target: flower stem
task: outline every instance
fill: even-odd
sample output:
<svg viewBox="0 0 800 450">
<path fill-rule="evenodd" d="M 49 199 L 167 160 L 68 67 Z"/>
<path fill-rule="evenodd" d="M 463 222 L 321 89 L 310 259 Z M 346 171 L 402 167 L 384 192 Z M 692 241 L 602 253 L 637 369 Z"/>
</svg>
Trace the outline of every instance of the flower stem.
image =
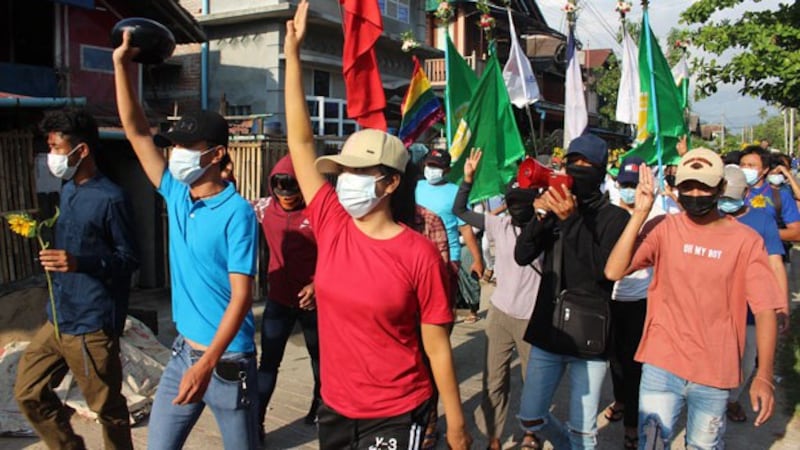
<svg viewBox="0 0 800 450">
<path fill-rule="evenodd" d="M 52 278 L 48 270 L 45 268 L 45 273 L 48 287 L 49 297 L 52 315 L 56 338 L 57 341 L 60 341 L 60 335 L 57 316 L 52 283 Z M 37 237 L 41 250 L 46 249 L 49 245 L 45 244 L 40 235 L 37 231 Z"/>
</svg>

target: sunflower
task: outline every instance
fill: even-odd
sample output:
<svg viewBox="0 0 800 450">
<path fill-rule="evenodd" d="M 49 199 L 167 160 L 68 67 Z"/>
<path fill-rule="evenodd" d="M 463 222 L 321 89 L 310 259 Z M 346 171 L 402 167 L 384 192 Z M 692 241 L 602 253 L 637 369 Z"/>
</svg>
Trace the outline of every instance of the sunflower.
<svg viewBox="0 0 800 450">
<path fill-rule="evenodd" d="M 25 213 L 13 213 L 7 215 L 7 219 L 11 228 L 12 232 L 24 237 L 31 238 L 36 236 L 37 228 L 37 221 Z"/>
<path fill-rule="evenodd" d="M 53 228 L 61 212 L 56 208 L 55 215 L 49 219 L 39 222 L 26 212 L 20 212 L 8 213 L 4 215 L 9 224 L 11 231 L 25 238 L 37 238 L 40 249 L 47 249 L 50 244 L 43 239 L 40 230 L 43 227 Z M 60 334 L 53 290 L 52 278 L 48 270 L 44 271 L 47 282 L 50 300 L 50 304 L 52 312 L 52 316 L 56 339 L 60 342 Z"/>
<path fill-rule="evenodd" d="M 765 208 L 767 204 L 767 200 L 765 196 L 760 194 L 755 196 L 751 199 L 751 206 L 754 208 Z"/>
</svg>

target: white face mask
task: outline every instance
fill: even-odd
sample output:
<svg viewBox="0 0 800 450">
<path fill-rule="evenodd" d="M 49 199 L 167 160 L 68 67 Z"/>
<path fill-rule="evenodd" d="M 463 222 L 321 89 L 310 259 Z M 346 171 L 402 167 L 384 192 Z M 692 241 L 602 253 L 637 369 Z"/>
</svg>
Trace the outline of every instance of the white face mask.
<svg viewBox="0 0 800 450">
<path fill-rule="evenodd" d="M 440 168 L 429 166 L 424 166 L 424 176 L 430 184 L 437 184 L 443 180 L 444 170 Z"/>
<path fill-rule="evenodd" d="M 77 144 L 67 155 L 48 153 L 47 160 L 48 167 L 51 173 L 56 177 L 65 180 L 69 180 L 73 178 L 78 168 L 83 160 L 83 158 L 80 159 L 75 166 L 69 166 L 69 157 L 76 152 L 78 148 L 81 144 Z"/>
<path fill-rule="evenodd" d="M 742 172 L 743 172 L 745 176 L 746 182 L 749 186 L 753 186 L 758 182 L 759 178 L 759 173 L 756 169 L 748 168 L 742 168 Z"/>
<path fill-rule="evenodd" d="M 382 179 L 383 176 L 377 178 L 371 175 L 361 175 L 344 172 L 338 176 L 336 190 L 339 201 L 343 207 L 352 217 L 357 219 L 363 217 L 375 208 L 382 198 L 377 197 L 376 192 L 376 182 Z"/>
<path fill-rule="evenodd" d="M 769 175 L 768 175 L 767 179 L 769 183 L 775 186 L 780 186 L 784 184 L 786 180 L 783 174 L 771 174 Z"/>
<path fill-rule="evenodd" d="M 175 146 L 171 153 L 169 163 L 169 169 L 173 177 L 177 180 L 185 184 L 190 185 L 200 178 L 211 165 L 211 164 L 204 167 L 200 167 L 200 160 L 202 156 L 214 150 L 215 146 L 204 151 L 192 150 Z"/>
</svg>

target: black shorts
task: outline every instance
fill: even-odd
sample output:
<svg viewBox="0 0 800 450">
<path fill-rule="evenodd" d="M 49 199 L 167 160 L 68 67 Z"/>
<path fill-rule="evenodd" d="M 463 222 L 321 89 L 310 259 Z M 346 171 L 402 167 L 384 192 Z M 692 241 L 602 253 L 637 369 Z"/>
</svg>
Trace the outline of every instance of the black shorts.
<svg viewBox="0 0 800 450">
<path fill-rule="evenodd" d="M 393 417 L 370 419 L 353 419 L 343 416 L 324 404 L 318 410 L 319 443 L 322 450 L 415 450 L 421 448 L 430 411 L 433 401 L 429 399 L 411 411 Z"/>
</svg>

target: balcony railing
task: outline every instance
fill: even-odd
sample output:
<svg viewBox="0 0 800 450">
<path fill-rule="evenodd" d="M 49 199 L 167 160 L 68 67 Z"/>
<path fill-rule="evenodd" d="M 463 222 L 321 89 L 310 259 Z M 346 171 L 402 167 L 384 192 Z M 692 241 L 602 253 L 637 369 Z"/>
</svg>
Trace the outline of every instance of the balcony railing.
<svg viewBox="0 0 800 450">
<path fill-rule="evenodd" d="M 424 61 L 424 70 L 430 82 L 433 87 L 441 87 L 445 85 L 446 81 L 446 62 L 444 58 L 439 58 L 437 59 L 428 59 Z M 464 58 L 467 63 L 475 72 L 479 74 L 481 70 L 478 70 L 479 60 L 474 50 L 472 54 Z"/>
</svg>

